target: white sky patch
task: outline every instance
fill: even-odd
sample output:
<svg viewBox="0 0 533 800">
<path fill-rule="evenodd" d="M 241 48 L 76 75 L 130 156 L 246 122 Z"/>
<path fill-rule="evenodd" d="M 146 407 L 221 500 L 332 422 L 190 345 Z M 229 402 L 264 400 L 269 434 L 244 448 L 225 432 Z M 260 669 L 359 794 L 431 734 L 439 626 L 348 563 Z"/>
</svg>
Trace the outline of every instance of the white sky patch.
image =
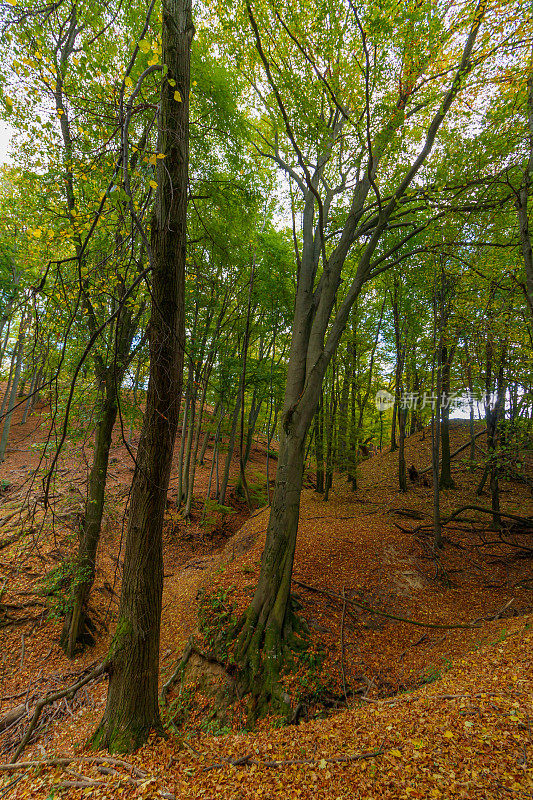
<svg viewBox="0 0 533 800">
<path fill-rule="evenodd" d="M 7 124 L 3 121 L 0 121 L 0 164 L 8 163 L 12 163 L 12 160 L 9 154 L 11 139 L 15 131 Z"/>
</svg>

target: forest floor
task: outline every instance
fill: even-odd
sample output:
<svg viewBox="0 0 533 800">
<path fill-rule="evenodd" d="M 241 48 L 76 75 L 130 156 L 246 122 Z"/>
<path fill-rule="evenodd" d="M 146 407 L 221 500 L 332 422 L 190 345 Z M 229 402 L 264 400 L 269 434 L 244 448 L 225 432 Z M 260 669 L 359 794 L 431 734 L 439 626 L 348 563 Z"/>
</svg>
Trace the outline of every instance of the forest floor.
<svg viewBox="0 0 533 800">
<path fill-rule="evenodd" d="M 462 521 L 447 528 L 444 547 L 436 560 L 429 535 L 412 529 L 431 520 L 432 488 L 416 484 L 403 495 L 397 489 L 397 453 L 382 452 L 360 464 L 357 492 L 338 474 L 328 503 L 312 489 L 311 475 L 303 492 L 293 591 L 311 631 L 311 644 L 296 673 L 286 676 L 286 685 L 300 713 L 299 725 L 280 726 L 276 720 L 262 720 L 253 732 L 244 732 L 239 709 L 222 720 L 211 716 L 210 698 L 185 687 L 172 690 L 166 720 L 177 725 L 187 711 L 188 723 L 180 729 L 169 725 L 169 739 L 152 741 L 128 759 L 114 759 L 87 750 L 87 741 L 104 711 L 106 691 L 105 678 L 90 683 L 73 698 L 45 707 L 38 734 L 28 746 L 16 771 L 0 771 L 0 798 L 205 798 L 486 798 L 533 798 L 533 580 L 530 563 L 496 533 L 480 534 L 475 525 Z M 120 594 L 122 519 L 134 466 L 118 431 L 112 452 L 107 508 L 91 609 L 99 631 L 96 645 L 69 662 L 58 646 L 60 627 L 61 585 L 53 596 L 42 593 L 53 582 L 45 577 L 73 549 L 83 504 L 89 449 L 69 441 L 51 491 L 52 513 L 44 514 L 42 478 L 51 457 L 43 448 L 49 425 L 48 409 L 42 408 L 23 426 L 16 423 L 0 479 L 5 482 L 0 504 L 0 619 L 0 720 L 19 704 L 23 715 L 0 735 L 1 760 L 8 763 L 27 726 L 36 701 L 47 692 L 72 685 L 105 656 Z M 198 614 L 237 614 L 245 607 L 256 582 L 269 508 L 258 508 L 250 518 L 242 502 L 230 492 L 231 514 L 211 509 L 203 520 L 200 500 L 190 523 L 181 520 L 173 502 L 173 478 L 164 536 L 165 573 L 161 651 L 162 683 L 168 679 L 192 633 L 199 637 Z M 464 505 L 489 505 L 489 497 L 474 494 L 481 470 L 471 473 L 464 452 L 452 462 L 457 488 L 442 492 L 441 503 L 444 516 Z M 521 483 L 502 481 L 501 510 L 520 515 L 533 515 L 532 492 Z M 247 470 L 258 504 L 265 500 L 265 445 L 257 441 Z M 406 442 L 406 461 L 421 470 L 430 465 L 430 435 L 413 434 Z M 205 496 L 212 451 L 208 448 L 205 466 L 198 471 L 195 495 Z M 452 422 L 451 451 L 468 441 L 468 426 Z M 27 762 L 60 756 L 74 759 L 68 764 L 33 767 Z M 531 453 L 523 454 L 524 470 L 533 475 Z M 531 535 L 523 535 L 515 543 L 532 547 Z M 233 484 L 238 471 L 237 459 L 232 468 Z"/>
</svg>

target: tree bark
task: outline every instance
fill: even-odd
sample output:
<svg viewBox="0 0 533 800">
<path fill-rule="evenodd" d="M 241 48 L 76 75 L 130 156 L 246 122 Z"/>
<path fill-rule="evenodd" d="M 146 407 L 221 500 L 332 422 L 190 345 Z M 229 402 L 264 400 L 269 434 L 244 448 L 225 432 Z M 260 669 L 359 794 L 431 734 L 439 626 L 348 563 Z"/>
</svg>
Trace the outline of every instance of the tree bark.
<svg viewBox="0 0 533 800">
<path fill-rule="evenodd" d="M 349 212 L 332 252 L 326 254 L 322 228 L 325 203 L 319 207 L 320 218 L 317 223 L 317 197 L 328 153 L 316 159 L 319 165 L 311 172 L 303 165 L 304 178 L 292 172 L 301 189 L 304 202 L 302 222 L 302 251 L 297 254 L 298 276 L 280 439 L 280 451 L 274 492 L 257 587 L 247 612 L 243 618 L 235 655 L 244 688 L 252 692 L 254 715 L 269 706 L 288 713 L 291 700 L 280 691 L 278 680 L 294 619 L 289 602 L 302 484 L 306 436 L 317 408 L 324 376 L 346 326 L 351 309 L 366 281 L 371 279 L 374 254 L 400 198 L 411 184 L 432 149 L 438 131 L 453 101 L 472 65 L 470 58 L 484 13 L 484 5 L 479 5 L 457 70 L 448 89 L 430 123 L 422 149 L 399 183 L 393 198 L 381 211 L 360 255 L 354 277 L 341 302 L 337 304 L 342 270 L 353 243 L 359 237 L 357 232 L 380 160 L 396 129 L 396 124 L 387 125 L 375 147 L 366 172 L 353 191 Z M 299 154 L 291 123 L 272 72 L 270 61 L 262 46 L 261 35 L 250 4 L 247 0 L 246 8 L 265 75 L 282 116 L 288 138 Z M 317 273 L 321 256 L 323 270 L 319 279 Z M 332 136 L 337 137 L 341 130 L 333 130 Z"/>
<path fill-rule="evenodd" d="M 16 358 L 13 378 L 9 393 L 9 399 L 6 410 L 0 443 L 0 464 L 4 461 L 9 435 L 16 398 L 18 386 L 21 374 L 26 322 L 25 314 L 23 314 L 20 325 L 16 348 Z"/>
<path fill-rule="evenodd" d="M 106 482 L 112 434 L 117 414 L 117 403 L 115 386 L 108 383 L 99 417 L 91 471 L 89 478 L 87 503 L 78 552 L 74 567 L 71 590 L 71 607 L 65 617 L 60 642 L 62 649 L 69 658 L 74 658 L 79 643 L 93 643 L 92 626 L 86 607 L 95 576 L 96 559 L 104 507 Z"/>
<path fill-rule="evenodd" d="M 440 434 L 441 438 L 441 468 L 439 484 L 441 489 L 453 489 L 457 487 L 451 475 L 450 441 L 449 426 L 450 408 L 449 403 L 450 394 L 451 366 L 455 348 L 443 345 L 441 349 L 442 391 L 442 400 Z"/>
<path fill-rule="evenodd" d="M 150 322 L 150 373 L 146 405 L 132 487 L 130 512 L 126 539 L 123 580 L 117 627 L 109 655 L 109 689 L 104 716 L 93 738 L 93 746 L 119 752 L 131 752 L 146 741 L 151 731 L 162 732 L 158 699 L 160 621 L 163 583 L 162 528 L 179 414 L 185 333 L 184 310 L 187 192 L 188 186 L 190 51 L 194 31 L 190 0 L 164 0 L 162 7 L 162 61 L 168 70 L 162 81 L 158 150 L 167 156 L 157 167 L 158 188 L 151 226 L 152 264 L 152 310 Z"/>
<path fill-rule="evenodd" d="M 529 77 L 527 84 L 528 88 L 527 105 L 527 116 L 529 135 L 529 155 L 524 174 L 523 184 L 517 194 L 516 205 L 519 227 L 519 231 L 525 274 L 525 294 L 531 317 L 531 324 L 533 330 L 533 255 L 529 225 L 528 208 L 528 201 L 533 171 L 533 76 Z"/>
</svg>

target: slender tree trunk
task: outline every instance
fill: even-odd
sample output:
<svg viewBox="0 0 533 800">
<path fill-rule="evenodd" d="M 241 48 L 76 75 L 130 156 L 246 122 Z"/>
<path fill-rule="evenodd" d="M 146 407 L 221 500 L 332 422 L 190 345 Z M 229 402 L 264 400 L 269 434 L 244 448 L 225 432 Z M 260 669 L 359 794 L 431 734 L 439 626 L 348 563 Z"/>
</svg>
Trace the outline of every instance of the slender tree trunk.
<svg viewBox="0 0 533 800">
<path fill-rule="evenodd" d="M 399 408 L 398 412 L 399 428 L 399 455 L 398 459 L 399 489 L 401 493 L 407 492 L 406 460 L 405 462 L 405 443 L 406 433 L 405 435 L 407 413 L 406 409 Z"/>
<path fill-rule="evenodd" d="M 0 348 L 0 372 L 2 368 L 8 344 L 11 327 L 11 318 L 8 321 L 6 333 L 2 344 Z"/>
<path fill-rule="evenodd" d="M 316 492 L 320 493 L 324 493 L 324 404 L 324 395 L 322 391 L 320 402 L 315 415 L 315 446 L 316 468 Z"/>
<path fill-rule="evenodd" d="M 519 231 L 525 274 L 525 294 L 531 317 L 531 326 L 533 331 L 533 255 L 529 225 L 528 206 L 528 201 L 533 171 L 533 76 L 530 76 L 527 83 L 528 88 L 527 105 L 527 116 L 529 135 L 529 150 L 528 161 L 524 173 L 524 182 L 517 195 L 516 205 L 519 227 Z"/>
<path fill-rule="evenodd" d="M 398 402 L 395 398 L 392 414 L 391 429 L 391 435 L 390 452 L 395 452 L 398 448 L 396 437 L 397 417 Z"/>
<path fill-rule="evenodd" d="M 95 577 L 96 558 L 101 529 L 101 525 L 104 508 L 105 492 L 112 434 L 117 414 L 117 403 L 114 381 L 107 381 L 103 405 L 100 411 L 91 471 L 89 478 L 86 508 L 77 556 L 75 561 L 71 592 L 71 608 L 65 617 L 60 642 L 61 646 L 69 658 L 74 658 L 79 644 L 93 643 L 92 632 L 93 626 L 87 611 L 87 603 Z"/>
<path fill-rule="evenodd" d="M 162 61 L 168 70 L 162 85 L 158 150 L 167 156 L 157 169 L 157 191 L 151 232 L 152 254 L 152 311 L 150 323 L 150 374 L 145 411 L 132 487 L 130 512 L 126 538 L 124 568 L 118 624 L 109 655 L 109 687 L 105 714 L 92 742 L 97 749 L 104 746 L 113 751 L 129 752 L 146 742 L 151 730 L 162 731 L 158 702 L 159 644 L 163 581 L 162 528 L 179 414 L 185 333 L 184 306 L 188 172 L 190 49 L 194 32 L 190 0 L 164 0 L 162 8 Z"/>
<path fill-rule="evenodd" d="M 451 366 L 455 348 L 442 345 L 441 350 L 442 378 L 442 389 L 441 430 L 440 429 L 442 454 L 441 457 L 441 468 L 439 484 L 441 489 L 452 489 L 457 488 L 451 474 L 450 443 L 449 423 L 450 411 L 450 394 Z"/>
<path fill-rule="evenodd" d="M 228 447 L 219 497 L 220 504 L 224 505 L 225 503 L 227 488 L 229 480 L 231 464 L 235 447 L 235 442 L 239 417 L 239 413 L 241 406 L 241 386 L 239 388 L 232 416 L 230 434 L 229 433 Z"/>
<path fill-rule="evenodd" d="M 184 457 L 183 480 L 183 502 L 187 505 L 190 481 L 191 463 L 192 451 L 195 429 L 197 402 L 197 389 L 193 378 L 189 409 L 189 415 L 187 431 L 187 438 Z"/>
<path fill-rule="evenodd" d="M 432 444 L 432 468 L 433 490 L 433 521 L 434 545 L 436 549 L 442 547 L 442 530 L 440 508 L 439 472 L 440 440 L 440 427 L 441 411 L 440 407 L 441 391 L 441 348 L 437 346 L 437 323 L 438 305 L 435 297 L 434 310 L 434 323 L 433 340 L 434 352 L 436 348 L 439 353 L 433 355 L 432 374 L 432 391 L 435 384 L 435 372 L 436 374 L 436 397 L 435 406 L 432 410 L 431 426 Z M 441 306 L 440 322 L 439 326 L 442 330 L 443 314 Z M 435 359 L 437 362 L 435 371 Z"/>
<path fill-rule="evenodd" d="M 16 349 L 16 360 L 14 374 L 9 396 L 9 400 L 7 410 L 5 415 L 2 433 L 0 440 L 0 464 L 4 461 L 8 442 L 14 407 L 16 402 L 16 396 L 22 368 L 22 363 L 26 321 L 24 316 L 21 320 Z"/>
<path fill-rule="evenodd" d="M 138 392 L 140 380 L 140 373 L 142 362 L 142 357 L 141 353 L 139 353 L 137 361 L 136 369 L 134 377 L 133 388 L 133 404 L 136 410 L 138 403 Z M 134 427 L 134 423 L 132 418 L 132 420 L 129 433 L 128 442 L 131 443 L 133 435 Z"/>
<path fill-rule="evenodd" d="M 347 440 L 348 424 L 348 407 L 351 376 L 348 363 L 345 372 L 339 400 L 339 409 L 338 414 L 339 418 L 338 429 L 338 449 L 341 457 L 339 466 L 339 470 L 343 472 L 347 469 L 348 439 Z"/>
<path fill-rule="evenodd" d="M 188 375 L 184 406 L 182 415 L 181 434 L 178 467 L 178 479 L 177 502 L 179 508 L 184 500 L 184 465 L 187 436 L 189 413 L 192 389 L 192 372 L 193 368 L 192 363 L 189 363 Z"/>
<path fill-rule="evenodd" d="M 475 472 L 475 436 L 474 413 L 474 391 L 473 386 L 472 371 L 468 349 L 469 348 L 465 347 L 466 361 L 467 359 L 466 372 L 469 394 L 469 421 L 470 443 L 470 472 Z"/>
<path fill-rule="evenodd" d="M 11 393 L 13 374 L 14 373 L 17 356 L 17 345 L 14 346 L 10 362 L 10 368 L 5 392 L 3 397 L 2 404 L 0 408 L 0 422 L 2 422 L 4 415 L 6 411 Z"/>
<path fill-rule="evenodd" d="M 186 506 L 184 512 L 184 516 L 187 520 L 191 514 L 194 497 L 194 485 L 196 470 L 196 466 L 198 462 L 198 453 L 202 429 L 202 425 L 206 396 L 209 382 L 210 372 L 210 367 L 208 366 L 206 371 L 200 404 L 197 428 L 194 444 L 189 474 L 189 482 L 187 492 L 187 497 Z"/>
<path fill-rule="evenodd" d="M 21 420 L 19 424 L 24 425 L 27 420 L 31 405 L 31 402 L 33 398 L 33 394 L 37 381 L 38 376 L 38 372 L 37 368 L 34 368 L 32 375 L 28 397 L 24 408 L 24 412 Z"/>
</svg>

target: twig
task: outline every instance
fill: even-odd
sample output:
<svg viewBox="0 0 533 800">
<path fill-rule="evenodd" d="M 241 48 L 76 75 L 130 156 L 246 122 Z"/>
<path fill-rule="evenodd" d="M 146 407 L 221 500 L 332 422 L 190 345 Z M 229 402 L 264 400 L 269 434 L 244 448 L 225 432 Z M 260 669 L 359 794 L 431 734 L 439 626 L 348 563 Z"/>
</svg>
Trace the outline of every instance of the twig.
<svg viewBox="0 0 533 800">
<path fill-rule="evenodd" d="M 43 708 L 47 705 L 65 697 L 73 695 L 82 687 L 104 673 L 107 668 L 107 662 L 103 662 L 82 679 L 72 686 L 47 696 L 38 701 L 35 707 L 34 713 L 27 731 L 19 745 L 13 758 L 13 763 L 17 762 L 18 759 L 24 750 L 35 728 Z"/>
<path fill-rule="evenodd" d="M 165 705 L 168 692 L 172 686 L 176 683 L 193 650 L 192 640 L 189 640 L 177 665 L 176 668 L 166 683 L 162 687 L 160 695 L 160 701 L 162 705 Z"/>
<path fill-rule="evenodd" d="M 351 756 L 341 756 L 329 758 L 295 759 L 263 761 L 252 758 L 253 753 L 236 759 L 227 759 L 204 767 L 202 771 L 207 771 L 229 765 L 234 766 L 254 765 L 260 767 L 274 768 L 291 765 L 312 765 L 324 761 L 327 763 L 344 763 L 362 760 L 382 755 L 386 750 L 381 746 L 378 750 L 359 754 Z"/>
<path fill-rule="evenodd" d="M 421 627 L 441 629 L 445 630 L 456 629 L 468 629 L 481 627 L 478 623 L 455 624 L 451 625 L 436 623 L 422 622 L 399 616 L 390 614 L 356 600 L 346 598 L 346 602 L 370 613 L 387 618 Z M 322 589 L 308 585 L 293 578 L 294 583 L 307 589 L 330 597 L 342 599 L 342 595 Z"/>
<path fill-rule="evenodd" d="M 109 764 L 126 769 L 139 778 L 148 778 L 148 774 L 134 765 L 126 761 L 112 757 L 98 756 L 91 756 L 79 757 L 74 756 L 70 757 L 52 757 L 39 760 L 4 764 L 0 764 L 0 772 L 11 772 L 23 769 L 37 768 L 43 766 L 53 766 L 60 767 L 67 766 L 73 763 L 102 764 Z"/>
<path fill-rule="evenodd" d="M 470 440 L 464 445 L 463 445 L 455 451 L 450 454 L 449 458 L 451 459 L 471 446 L 472 439 L 468 439 Z M 433 466 L 432 466 L 422 469 L 424 470 L 419 470 L 419 475 L 422 475 L 432 470 Z M 473 439 L 474 441 L 480 436 L 487 432 L 484 428 L 483 430 L 474 435 Z M 439 464 L 443 462 L 440 461 Z"/>
</svg>

